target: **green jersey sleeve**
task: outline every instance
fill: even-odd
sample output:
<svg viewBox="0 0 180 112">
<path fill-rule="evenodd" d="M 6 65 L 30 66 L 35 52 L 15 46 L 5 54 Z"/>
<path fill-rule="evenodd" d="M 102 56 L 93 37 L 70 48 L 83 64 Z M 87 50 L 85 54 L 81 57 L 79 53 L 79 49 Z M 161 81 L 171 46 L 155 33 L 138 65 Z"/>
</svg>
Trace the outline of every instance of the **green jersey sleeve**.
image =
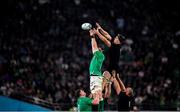
<svg viewBox="0 0 180 112">
<path fill-rule="evenodd" d="M 83 97 L 79 98 L 77 103 L 78 111 L 91 111 L 92 109 L 92 101 L 94 101 L 90 98 L 86 97 Z"/>
</svg>

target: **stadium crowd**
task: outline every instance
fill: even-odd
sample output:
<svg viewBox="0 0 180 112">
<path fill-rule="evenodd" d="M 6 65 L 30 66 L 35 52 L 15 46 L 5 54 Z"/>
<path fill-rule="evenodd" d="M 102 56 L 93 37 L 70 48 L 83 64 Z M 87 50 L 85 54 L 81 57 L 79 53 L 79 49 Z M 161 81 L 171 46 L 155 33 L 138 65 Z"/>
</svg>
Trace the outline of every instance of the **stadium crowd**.
<svg viewBox="0 0 180 112">
<path fill-rule="evenodd" d="M 122 45 L 121 50 L 121 57 L 119 63 L 119 69 L 121 72 L 121 77 L 126 85 L 130 85 L 135 91 L 135 108 L 143 110 L 177 109 L 180 105 L 180 92 L 179 88 L 180 70 L 180 53 L 179 49 L 180 35 L 180 31 L 176 18 L 179 14 L 175 7 L 167 9 L 165 4 L 163 5 L 157 1 L 149 0 L 144 1 L 136 0 L 113 0 L 111 1 L 97 0 L 19 0 L 7 0 L 7 4 L 3 7 L 4 13 L 1 14 L 0 27 L 0 94 L 6 96 L 13 97 L 20 95 L 41 99 L 50 103 L 51 104 L 58 104 L 57 110 L 67 110 L 75 105 L 76 98 L 74 95 L 74 91 L 79 87 L 89 88 L 88 72 L 90 59 L 91 55 L 89 33 L 81 30 L 81 24 L 84 22 L 89 22 L 93 23 L 98 22 L 113 35 L 120 33 L 126 36 L 125 44 Z M 115 95 L 110 95 L 112 96 L 108 101 L 109 105 L 116 105 Z M 105 63 L 105 69 L 108 63 Z"/>
</svg>

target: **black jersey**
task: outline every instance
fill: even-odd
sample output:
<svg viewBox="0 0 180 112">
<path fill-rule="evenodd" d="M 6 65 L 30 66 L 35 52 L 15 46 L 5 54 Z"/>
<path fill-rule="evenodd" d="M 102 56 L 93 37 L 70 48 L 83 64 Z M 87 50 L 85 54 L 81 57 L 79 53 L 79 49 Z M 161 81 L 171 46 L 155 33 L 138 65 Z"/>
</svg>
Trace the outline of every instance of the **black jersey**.
<svg viewBox="0 0 180 112">
<path fill-rule="evenodd" d="M 125 92 L 120 92 L 118 96 L 118 111 L 130 111 L 131 105 L 133 98 L 128 96 L 127 96 Z"/>
<path fill-rule="evenodd" d="M 109 64 L 108 71 L 112 72 L 110 71 L 114 70 L 118 71 L 119 67 L 118 66 L 120 55 L 120 45 L 115 44 L 112 42 L 110 43 L 112 43 L 110 48 L 109 49 L 108 56 L 109 54 Z"/>
</svg>

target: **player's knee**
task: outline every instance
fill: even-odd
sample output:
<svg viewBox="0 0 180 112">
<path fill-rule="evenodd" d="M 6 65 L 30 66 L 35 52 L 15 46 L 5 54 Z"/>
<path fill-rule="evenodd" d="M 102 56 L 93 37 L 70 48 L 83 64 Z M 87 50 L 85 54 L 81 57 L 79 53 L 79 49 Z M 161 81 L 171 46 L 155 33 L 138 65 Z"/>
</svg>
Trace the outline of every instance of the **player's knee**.
<svg viewBox="0 0 180 112">
<path fill-rule="evenodd" d="M 109 71 L 104 71 L 103 74 L 104 75 L 110 74 Z"/>
<path fill-rule="evenodd" d="M 110 71 L 104 71 L 103 74 L 103 76 L 109 79 L 111 76 L 112 75 L 108 72 Z"/>
</svg>

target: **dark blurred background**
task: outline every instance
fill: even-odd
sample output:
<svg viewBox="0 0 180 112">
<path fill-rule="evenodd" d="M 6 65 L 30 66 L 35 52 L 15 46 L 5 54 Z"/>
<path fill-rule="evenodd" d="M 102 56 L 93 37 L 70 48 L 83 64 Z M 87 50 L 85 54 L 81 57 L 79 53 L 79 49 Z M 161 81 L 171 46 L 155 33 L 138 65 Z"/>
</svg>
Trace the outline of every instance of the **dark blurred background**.
<svg viewBox="0 0 180 112">
<path fill-rule="evenodd" d="M 180 91 L 179 87 L 180 73 L 180 52 L 179 48 L 180 38 L 180 12 L 178 9 L 180 5 L 179 1 L 141 0 L 54 0 L 8 0 L 0 2 L 0 61 L 0 94 L 6 96 L 40 105 L 56 110 L 69 110 L 76 106 L 76 99 L 74 95 L 75 90 L 80 87 L 89 88 L 89 76 L 88 72 L 89 64 L 92 55 L 91 52 L 90 40 L 87 32 L 81 29 L 82 22 L 89 22 L 93 24 L 98 21 L 113 37 L 118 33 L 123 34 L 126 38 L 126 44 L 122 45 L 121 50 L 121 58 L 119 62 L 119 69 L 121 72 L 121 77 L 126 85 L 134 88 L 135 92 L 135 104 L 134 109 L 145 110 L 180 110 Z M 116 96 L 112 94 L 108 101 L 107 110 L 116 110 Z M 105 69 L 108 63 L 105 63 Z"/>
</svg>

